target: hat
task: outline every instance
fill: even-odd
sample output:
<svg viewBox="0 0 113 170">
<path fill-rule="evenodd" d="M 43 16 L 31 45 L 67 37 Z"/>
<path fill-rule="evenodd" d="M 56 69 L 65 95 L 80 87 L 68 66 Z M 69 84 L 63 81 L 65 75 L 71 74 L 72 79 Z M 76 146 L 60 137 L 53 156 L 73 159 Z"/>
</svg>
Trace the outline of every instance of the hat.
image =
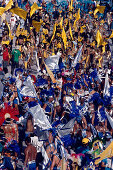
<svg viewBox="0 0 113 170">
<path fill-rule="evenodd" d="M 16 69 L 15 70 L 15 74 L 16 78 L 19 72 L 23 73 L 23 69 L 22 68 L 18 68 Z"/>
<path fill-rule="evenodd" d="M 89 141 L 89 139 L 87 138 L 83 138 L 82 141 L 83 144 L 87 144 Z"/>
</svg>

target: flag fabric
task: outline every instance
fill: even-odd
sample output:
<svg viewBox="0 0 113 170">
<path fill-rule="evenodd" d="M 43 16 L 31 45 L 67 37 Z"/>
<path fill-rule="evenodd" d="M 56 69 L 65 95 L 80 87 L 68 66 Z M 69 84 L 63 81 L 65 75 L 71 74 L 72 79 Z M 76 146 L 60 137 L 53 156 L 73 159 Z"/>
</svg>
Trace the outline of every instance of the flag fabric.
<svg viewBox="0 0 113 170">
<path fill-rule="evenodd" d="M 73 40 L 73 36 L 71 28 L 71 24 L 69 22 L 69 30 L 72 41 Z"/>
<path fill-rule="evenodd" d="M 42 7 L 38 7 L 38 4 L 37 6 L 36 1 L 31 7 L 30 13 L 30 17 L 34 14 L 36 10 L 41 9 L 42 9 Z"/>
<path fill-rule="evenodd" d="M 9 10 L 12 6 L 13 4 L 13 0 L 10 0 L 6 6 L 5 9 L 5 11 Z"/>
<path fill-rule="evenodd" d="M 113 130 L 113 119 L 106 111 L 106 115 L 109 122 Z"/>
<path fill-rule="evenodd" d="M 47 72 L 49 75 L 53 83 L 56 83 L 56 81 L 52 72 L 44 62 Z"/>
<path fill-rule="evenodd" d="M 70 132 L 71 132 L 75 122 L 76 118 L 71 119 L 67 124 L 65 124 L 62 128 L 58 129 L 58 133 L 60 137 L 62 137 L 66 135 L 70 134 Z"/>
<path fill-rule="evenodd" d="M 5 8 L 1 7 L 0 8 L 0 15 L 1 17 L 4 12 L 5 12 Z"/>
<path fill-rule="evenodd" d="M 97 5 L 97 7 L 94 12 L 94 16 L 95 16 L 97 12 L 104 13 L 105 9 L 105 6 L 103 6 Z"/>
<path fill-rule="evenodd" d="M 53 39 L 54 39 L 56 31 L 56 22 L 54 25 L 53 31 L 53 35 L 51 39 L 51 43 Z"/>
<path fill-rule="evenodd" d="M 49 58 L 45 59 L 45 63 L 51 71 L 56 70 L 54 69 L 59 69 L 58 65 L 59 59 L 61 55 L 61 53 L 59 52 L 55 55 L 49 56 L 47 57 Z"/>
<path fill-rule="evenodd" d="M 69 2 L 69 11 L 72 11 L 73 9 L 73 0 L 70 1 L 72 2 Z"/>
<path fill-rule="evenodd" d="M 60 23 L 59 23 L 61 30 L 62 28 L 63 22 L 63 18 L 62 16 Z"/>
<path fill-rule="evenodd" d="M 9 36 L 11 40 L 15 37 L 13 36 L 12 36 L 9 24 L 8 23 L 6 19 L 5 22 L 9 30 Z"/>
<path fill-rule="evenodd" d="M 37 105 L 29 108 L 29 110 L 32 114 L 34 119 L 34 124 L 37 125 L 43 130 L 52 128 L 51 123 L 50 125 L 49 121 L 46 116 L 44 112 L 44 111 L 38 103 Z"/>
<path fill-rule="evenodd" d="M 96 36 L 97 46 L 98 48 L 101 44 L 102 45 L 103 40 L 102 37 L 102 36 L 99 30 L 98 30 Z"/>
<path fill-rule="evenodd" d="M 80 33 L 83 33 L 84 32 L 84 28 L 87 26 L 83 25 L 80 29 Z"/>
<path fill-rule="evenodd" d="M 105 78 L 105 82 L 103 94 L 105 96 L 110 96 L 110 90 L 109 92 L 110 87 L 109 82 L 108 73 L 107 71 Z"/>
<path fill-rule="evenodd" d="M 110 158 L 113 157 L 113 140 L 108 147 L 99 155 L 96 157 L 100 159 L 96 159 L 95 162 L 96 165 L 100 163 L 98 162 L 100 162 L 106 158 Z"/>
<path fill-rule="evenodd" d="M 67 41 L 66 33 L 64 29 L 64 26 L 62 32 L 62 37 L 65 49 L 66 49 Z"/>
<path fill-rule="evenodd" d="M 73 62 L 72 63 L 71 67 L 75 67 L 77 64 L 77 62 L 78 64 L 81 59 L 82 52 L 83 44 L 78 51 L 78 52 Z"/>
<path fill-rule="evenodd" d="M 80 18 L 80 8 L 79 8 L 77 13 L 76 16 L 76 20 L 77 22 Z"/>
<path fill-rule="evenodd" d="M 28 76 L 26 81 L 24 82 L 24 86 L 22 88 L 20 92 L 21 95 L 29 97 L 37 97 L 37 92 L 36 94 L 35 88 L 32 81 L 30 76 Z"/>
<path fill-rule="evenodd" d="M 20 34 L 20 24 L 19 24 L 16 31 L 16 36 L 18 37 Z"/>
<path fill-rule="evenodd" d="M 76 32 L 76 27 L 77 29 L 76 24 L 77 20 L 75 20 L 73 26 Z"/>
<path fill-rule="evenodd" d="M 32 24 L 35 28 L 37 33 L 38 32 L 39 32 L 42 24 L 42 20 L 41 22 L 38 22 L 34 20 L 32 20 Z"/>
<path fill-rule="evenodd" d="M 12 12 L 12 13 L 17 15 L 23 19 L 26 20 L 27 12 L 24 10 L 18 7 L 19 8 L 14 8 L 9 11 Z"/>
</svg>

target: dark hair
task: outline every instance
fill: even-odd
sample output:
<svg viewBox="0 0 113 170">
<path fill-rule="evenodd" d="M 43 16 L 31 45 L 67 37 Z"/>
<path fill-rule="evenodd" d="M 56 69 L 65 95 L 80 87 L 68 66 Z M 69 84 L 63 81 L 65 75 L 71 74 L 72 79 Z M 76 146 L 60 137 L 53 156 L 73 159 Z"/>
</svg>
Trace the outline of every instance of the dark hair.
<svg viewBox="0 0 113 170">
<path fill-rule="evenodd" d="M 26 137 L 25 140 L 26 143 L 31 143 L 31 138 L 30 137 Z"/>
</svg>

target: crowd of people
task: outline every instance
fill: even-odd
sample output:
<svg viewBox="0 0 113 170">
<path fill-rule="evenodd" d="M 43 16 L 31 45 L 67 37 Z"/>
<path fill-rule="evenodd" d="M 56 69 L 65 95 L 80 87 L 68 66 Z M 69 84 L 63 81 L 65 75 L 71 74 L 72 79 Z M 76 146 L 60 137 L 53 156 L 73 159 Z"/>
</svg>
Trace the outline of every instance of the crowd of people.
<svg viewBox="0 0 113 170">
<path fill-rule="evenodd" d="M 0 169 L 4 169 L 13 170 L 17 169 L 42 170 L 42 169 L 49 170 L 71 170 L 80 169 L 94 170 L 105 169 L 109 170 L 113 169 L 113 156 L 112 151 L 113 145 L 112 141 L 113 135 L 113 44 L 113 8 L 107 2 L 104 7 L 96 1 L 84 1 L 84 3 L 76 0 L 66 1 L 61 1 L 53 0 L 49 1 L 15 0 L 2 0 L 0 3 Z"/>
</svg>

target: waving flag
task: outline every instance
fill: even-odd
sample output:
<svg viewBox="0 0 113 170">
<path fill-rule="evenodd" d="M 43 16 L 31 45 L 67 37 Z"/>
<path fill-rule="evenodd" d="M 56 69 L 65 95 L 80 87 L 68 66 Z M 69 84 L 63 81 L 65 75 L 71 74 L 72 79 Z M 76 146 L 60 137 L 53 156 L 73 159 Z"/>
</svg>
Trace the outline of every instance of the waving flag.
<svg viewBox="0 0 113 170">
<path fill-rule="evenodd" d="M 106 6 L 103 6 L 97 5 L 97 7 L 94 12 L 94 16 L 95 16 L 97 12 L 104 13 L 105 7 Z"/>
<path fill-rule="evenodd" d="M 64 29 L 64 26 L 62 32 L 62 37 L 65 49 L 66 49 L 67 40 L 66 33 Z"/>
<path fill-rule="evenodd" d="M 30 17 L 34 14 L 37 9 L 42 9 L 42 7 L 38 7 L 38 4 L 37 6 L 36 1 L 31 7 L 30 13 Z"/>
<path fill-rule="evenodd" d="M 75 122 L 76 118 L 71 119 L 66 125 L 65 125 L 60 129 L 58 131 L 60 137 L 62 137 L 66 135 L 70 134 L 70 132 L 71 132 Z"/>
<path fill-rule="evenodd" d="M 12 13 L 17 15 L 23 19 L 26 20 L 27 12 L 24 10 L 18 7 L 19 8 L 14 8 L 9 11 L 12 12 Z"/>
<path fill-rule="evenodd" d="M 37 95 L 35 89 L 35 88 L 32 81 L 30 76 L 29 75 L 27 79 L 24 83 L 24 87 L 22 87 L 22 90 L 20 92 L 21 95 L 31 97 L 37 97 Z"/>
<path fill-rule="evenodd" d="M 82 45 L 78 51 L 78 52 L 71 66 L 74 67 L 77 65 L 77 62 L 78 64 L 81 58 L 83 45 Z"/>
<path fill-rule="evenodd" d="M 56 81 L 52 72 L 44 62 L 47 72 L 49 75 L 53 83 L 56 83 Z"/>
<path fill-rule="evenodd" d="M 113 157 L 113 140 L 108 147 L 99 155 L 98 156 L 99 159 L 96 159 L 95 163 L 96 165 L 100 163 L 98 162 L 100 162 L 105 159 L 108 158 L 109 158 Z"/>
<path fill-rule="evenodd" d="M 9 10 L 12 6 L 13 4 L 13 0 L 10 0 L 6 6 L 5 9 L 5 11 Z"/>
<path fill-rule="evenodd" d="M 47 118 L 43 110 L 39 104 L 33 107 L 30 107 L 29 109 L 32 114 L 34 119 L 34 123 L 40 127 L 40 128 L 44 130 L 47 129 L 52 128 L 52 127 Z"/>
<path fill-rule="evenodd" d="M 61 55 L 61 53 L 59 52 L 55 55 L 49 56 L 45 61 L 45 63 L 52 72 L 54 69 L 58 69 L 58 65 L 59 59 Z"/>
<path fill-rule="evenodd" d="M 101 44 L 102 45 L 103 40 L 102 37 L 102 36 L 99 30 L 98 30 L 96 36 L 97 46 L 98 48 Z"/>
<path fill-rule="evenodd" d="M 107 117 L 110 124 L 113 130 L 113 118 L 106 112 Z"/>
<path fill-rule="evenodd" d="M 42 20 L 41 22 L 38 22 L 34 20 L 32 20 L 32 24 L 35 28 L 37 33 L 38 32 L 39 32 L 42 24 Z"/>
<path fill-rule="evenodd" d="M 110 90 L 109 92 L 110 87 L 109 82 L 108 73 L 106 73 L 105 80 L 105 84 L 103 94 L 105 96 L 110 96 Z"/>
</svg>

